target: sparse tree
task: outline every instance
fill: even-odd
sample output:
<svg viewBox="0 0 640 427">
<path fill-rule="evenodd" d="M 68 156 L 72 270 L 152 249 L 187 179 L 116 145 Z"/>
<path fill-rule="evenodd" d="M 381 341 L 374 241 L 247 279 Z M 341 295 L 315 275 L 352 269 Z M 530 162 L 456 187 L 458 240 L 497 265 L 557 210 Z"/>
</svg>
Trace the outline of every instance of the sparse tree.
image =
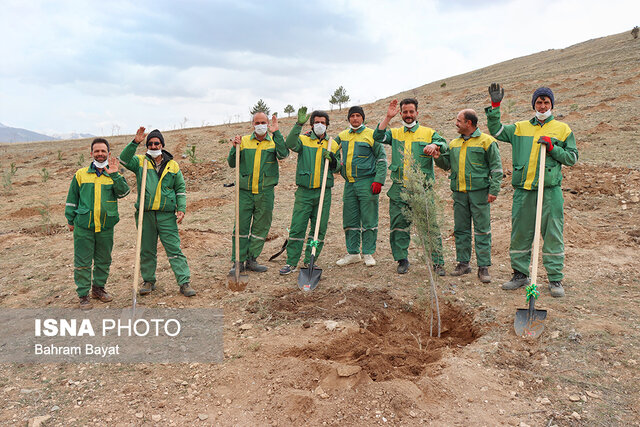
<svg viewBox="0 0 640 427">
<path fill-rule="evenodd" d="M 188 123 L 188 118 L 186 117 L 185 116 L 180 124 L 182 130 L 183 129 L 184 129 L 186 125 L 187 121 Z"/>
<path fill-rule="evenodd" d="M 250 114 L 253 115 L 256 113 L 261 112 L 265 113 L 269 117 L 270 109 L 265 102 L 261 99 L 259 99 L 259 100 L 253 107 L 250 111 Z"/>
<path fill-rule="evenodd" d="M 636 26 L 632 29 L 631 34 L 635 40 L 636 39 L 638 38 L 638 33 L 640 32 L 640 28 L 637 26 Z"/>
<path fill-rule="evenodd" d="M 350 99 L 349 95 L 347 95 L 346 91 L 343 86 L 340 86 L 340 87 L 336 89 L 332 96 L 330 98 L 329 102 L 333 105 L 339 105 L 339 109 L 341 110 L 342 105 L 347 103 Z"/>
<path fill-rule="evenodd" d="M 295 111 L 293 106 L 290 104 L 285 107 L 284 112 L 288 114 L 288 117 L 290 117 L 291 113 L 293 113 Z"/>
</svg>

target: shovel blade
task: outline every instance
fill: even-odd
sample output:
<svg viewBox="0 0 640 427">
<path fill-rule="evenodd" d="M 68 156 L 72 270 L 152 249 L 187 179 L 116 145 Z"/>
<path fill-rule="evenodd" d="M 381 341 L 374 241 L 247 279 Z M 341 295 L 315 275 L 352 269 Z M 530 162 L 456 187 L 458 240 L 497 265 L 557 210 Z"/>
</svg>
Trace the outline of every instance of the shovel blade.
<svg viewBox="0 0 640 427">
<path fill-rule="evenodd" d="M 237 292 L 244 291 L 249 281 L 248 274 L 240 272 L 240 263 L 236 261 L 235 265 L 234 272 L 228 274 L 227 281 L 227 288 L 233 292 Z"/>
<path fill-rule="evenodd" d="M 544 330 L 544 324 L 543 322 L 546 318 L 547 314 L 547 310 L 540 310 L 536 309 L 532 310 L 526 309 L 517 309 L 517 310 L 514 322 L 514 328 L 517 335 L 524 338 L 538 338 Z"/>
<path fill-rule="evenodd" d="M 298 279 L 298 284 L 299 288 L 303 291 L 311 291 L 315 289 L 319 283 L 322 272 L 322 268 L 314 267 L 312 261 L 309 265 L 309 267 L 300 269 Z"/>
</svg>

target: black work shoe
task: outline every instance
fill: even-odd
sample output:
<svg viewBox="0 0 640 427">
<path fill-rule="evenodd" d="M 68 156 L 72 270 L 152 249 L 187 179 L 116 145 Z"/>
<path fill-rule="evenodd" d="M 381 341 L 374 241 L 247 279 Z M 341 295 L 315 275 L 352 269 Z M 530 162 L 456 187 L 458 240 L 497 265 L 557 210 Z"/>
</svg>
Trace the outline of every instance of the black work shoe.
<svg viewBox="0 0 640 427">
<path fill-rule="evenodd" d="M 433 267 L 434 273 L 438 275 L 439 276 L 444 276 L 446 275 L 446 271 L 445 270 L 444 265 L 434 264 Z"/>
<path fill-rule="evenodd" d="M 405 258 L 398 261 L 397 273 L 400 274 L 404 274 L 408 272 L 410 264 L 408 259 Z"/>
<path fill-rule="evenodd" d="M 502 287 L 503 290 L 514 290 L 527 285 L 530 283 L 529 278 L 524 274 L 514 269 L 514 273 L 512 278 L 510 281 L 503 284 Z"/>
<path fill-rule="evenodd" d="M 470 273 L 472 271 L 469 262 L 459 262 L 453 272 L 451 272 L 451 276 L 459 276 Z"/>
<path fill-rule="evenodd" d="M 566 295 L 565 294 L 561 281 L 550 281 L 549 284 L 549 289 L 552 297 L 563 297 Z"/>
<path fill-rule="evenodd" d="M 91 298 L 97 299 L 104 303 L 109 302 L 113 299 L 111 295 L 107 293 L 104 287 L 92 286 L 91 293 Z"/>
<path fill-rule="evenodd" d="M 490 283 L 491 281 L 491 277 L 489 273 L 488 268 L 487 266 L 482 266 L 478 267 L 478 277 L 482 283 Z"/>
<path fill-rule="evenodd" d="M 268 267 L 258 264 L 255 258 L 249 258 L 246 262 L 246 269 L 250 271 L 259 272 L 266 272 L 268 269 Z"/>
<path fill-rule="evenodd" d="M 192 288 L 190 287 L 190 283 L 188 282 L 181 285 L 180 286 L 180 293 L 187 297 L 191 297 L 196 295 L 196 291 Z"/>
<path fill-rule="evenodd" d="M 88 310 L 92 309 L 92 305 L 90 301 L 89 295 L 87 295 L 85 296 L 79 297 L 79 308 L 83 310 Z"/>
<path fill-rule="evenodd" d="M 156 288 L 155 283 L 153 283 L 145 281 L 142 285 L 139 290 L 139 295 L 143 296 L 148 294 Z"/>
<path fill-rule="evenodd" d="M 241 262 L 239 263 L 240 267 L 240 272 L 242 273 L 246 271 L 245 263 L 243 262 Z M 229 275 L 235 275 L 235 262 L 234 262 L 232 267 L 229 272 Z"/>
</svg>

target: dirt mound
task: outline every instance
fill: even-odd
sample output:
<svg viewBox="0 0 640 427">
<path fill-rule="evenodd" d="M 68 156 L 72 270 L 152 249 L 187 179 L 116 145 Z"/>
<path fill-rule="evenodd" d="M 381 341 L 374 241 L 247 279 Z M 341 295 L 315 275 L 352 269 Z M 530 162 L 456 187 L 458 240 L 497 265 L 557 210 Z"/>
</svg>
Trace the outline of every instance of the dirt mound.
<svg viewBox="0 0 640 427">
<path fill-rule="evenodd" d="M 268 312 L 273 320 L 309 320 L 321 318 L 325 319 L 362 321 L 368 319 L 373 312 L 386 307 L 394 309 L 411 309 L 408 305 L 395 300 L 388 294 L 387 290 L 371 290 L 359 287 L 354 289 L 347 290 L 343 288 L 330 288 L 308 294 L 295 290 L 288 289 L 275 294 L 270 301 L 254 300 L 249 302 L 246 310 L 252 313 L 265 312 L 260 310 L 261 306 L 266 306 Z"/>
<path fill-rule="evenodd" d="M 442 312 L 442 337 L 437 339 L 434 324 L 434 337 L 430 337 L 429 319 L 419 313 L 387 309 L 381 309 L 360 322 L 361 329 L 346 333 L 327 343 L 316 344 L 286 351 L 284 355 L 302 358 L 330 360 L 353 366 L 359 366 L 373 381 L 385 381 L 397 378 L 410 378 L 422 376 L 430 364 L 439 360 L 442 356 L 442 349 L 462 347 L 474 341 L 478 335 L 469 316 L 462 313 L 460 309 L 452 306 L 444 306 Z"/>
<path fill-rule="evenodd" d="M 181 170 L 183 173 L 188 191 L 198 191 L 206 187 L 206 183 L 218 182 L 224 179 L 228 171 L 227 172 L 226 162 L 212 161 L 205 161 L 201 163 L 187 163 L 183 161 L 181 164 Z"/>
<path fill-rule="evenodd" d="M 32 236 L 49 236 L 54 234 L 65 233 L 68 229 L 66 225 L 54 224 L 47 225 L 39 225 L 27 228 L 20 229 L 20 233 Z"/>
<path fill-rule="evenodd" d="M 632 169 L 620 167 L 607 167 L 581 164 L 577 164 L 566 171 L 566 175 L 563 184 L 565 191 L 569 191 L 575 194 L 597 194 L 613 196 L 619 195 L 632 188 L 636 188 L 640 187 L 640 171 Z"/>
</svg>

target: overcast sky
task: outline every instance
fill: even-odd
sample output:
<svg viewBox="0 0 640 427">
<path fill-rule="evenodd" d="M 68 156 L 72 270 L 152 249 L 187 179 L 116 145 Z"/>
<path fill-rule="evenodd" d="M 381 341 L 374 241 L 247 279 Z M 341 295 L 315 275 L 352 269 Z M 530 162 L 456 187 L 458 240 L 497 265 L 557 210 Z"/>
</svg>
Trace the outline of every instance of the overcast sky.
<svg viewBox="0 0 640 427">
<path fill-rule="evenodd" d="M 342 84 L 354 103 L 366 103 L 437 80 L 542 50 L 563 48 L 590 39 L 627 31 L 640 23 L 640 2 L 636 0 L 562 0 L 538 2 L 515 0 L 432 0 L 414 1 L 354 0 L 298 1 L 290 0 L 176 1 L 47 1 L 1 0 L 0 9 L 0 123 L 44 133 L 86 132 L 98 135 L 134 133 L 139 125 L 167 130 L 182 126 L 186 117 L 186 127 L 249 119 L 248 110 L 261 98 L 280 115 L 287 104 L 329 109 L 329 96 Z"/>
</svg>

